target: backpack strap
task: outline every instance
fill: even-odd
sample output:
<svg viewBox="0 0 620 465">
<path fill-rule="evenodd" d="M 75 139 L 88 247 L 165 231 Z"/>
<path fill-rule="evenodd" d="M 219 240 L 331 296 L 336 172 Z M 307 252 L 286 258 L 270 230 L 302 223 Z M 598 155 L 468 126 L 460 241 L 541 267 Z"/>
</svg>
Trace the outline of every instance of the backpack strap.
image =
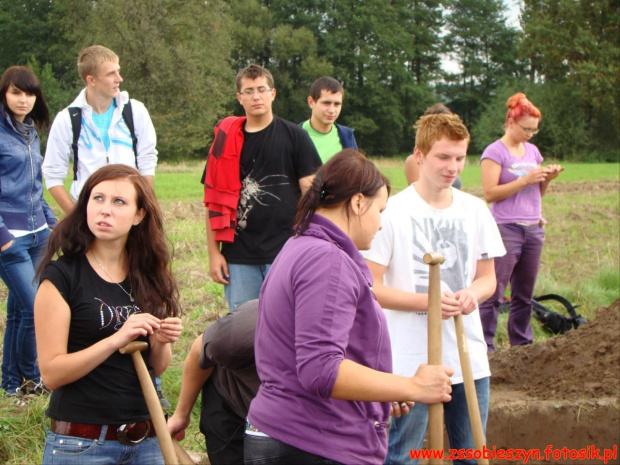
<svg viewBox="0 0 620 465">
<path fill-rule="evenodd" d="M 138 161 L 137 142 L 138 140 L 135 133 L 133 114 L 131 103 L 131 99 L 125 105 L 122 112 L 122 116 L 129 130 L 132 140 L 132 142 L 135 159 L 136 168 L 138 168 Z"/>
<path fill-rule="evenodd" d="M 74 180 L 77 180 L 78 160 L 78 142 L 81 130 L 82 120 L 82 109 L 78 107 L 68 107 L 71 121 L 73 137 L 72 143 L 73 159 L 74 164 L 73 166 Z M 129 131 L 132 139 L 132 144 L 135 158 L 136 168 L 138 167 L 137 144 L 137 137 L 135 132 L 131 100 L 123 107 L 122 116 Z"/>
<path fill-rule="evenodd" d="M 554 300 L 562 304 L 572 319 L 579 317 L 575 309 L 580 305 L 575 306 L 571 303 L 565 298 L 559 295 L 555 294 L 548 294 L 536 297 L 533 297 L 533 301 L 539 302 L 547 300 Z"/>
<path fill-rule="evenodd" d="M 73 153 L 73 168 L 74 180 L 77 180 L 78 160 L 78 142 L 81 130 L 82 116 L 82 109 L 78 107 L 69 107 L 68 109 L 71 121 L 73 137 L 71 146 Z"/>
</svg>

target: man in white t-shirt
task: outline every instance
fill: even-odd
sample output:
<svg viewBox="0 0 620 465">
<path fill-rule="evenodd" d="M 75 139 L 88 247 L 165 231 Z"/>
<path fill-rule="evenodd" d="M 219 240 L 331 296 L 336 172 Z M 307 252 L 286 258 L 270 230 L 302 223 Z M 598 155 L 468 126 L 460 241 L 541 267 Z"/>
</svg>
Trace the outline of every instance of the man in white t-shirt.
<svg viewBox="0 0 620 465">
<path fill-rule="evenodd" d="M 373 275 L 375 293 L 386 314 L 392 347 L 394 374 L 412 376 L 420 364 L 428 361 L 427 344 L 428 267 L 423 261 L 423 254 L 433 251 L 441 252 L 446 260 L 441 266 L 443 364 L 454 368 L 452 401 L 444 405 L 444 416 L 451 449 L 474 448 L 459 359 L 453 317 L 462 313 L 483 424 L 485 430 L 488 410 L 490 373 L 485 342 L 477 304 L 492 295 L 496 285 L 493 258 L 506 253 L 496 225 L 485 203 L 480 199 L 451 187 L 463 169 L 470 135 L 457 115 L 440 114 L 423 116 L 418 120 L 414 155 L 420 165 L 420 179 L 390 199 L 382 217 L 382 230 L 377 233 L 370 250 L 363 253 Z M 417 403 L 409 415 L 393 420 L 389 432 L 389 449 L 386 464 L 412 463 L 409 450 L 421 449 L 428 424 L 428 406 Z M 476 461 L 454 461 L 466 464 Z"/>
</svg>

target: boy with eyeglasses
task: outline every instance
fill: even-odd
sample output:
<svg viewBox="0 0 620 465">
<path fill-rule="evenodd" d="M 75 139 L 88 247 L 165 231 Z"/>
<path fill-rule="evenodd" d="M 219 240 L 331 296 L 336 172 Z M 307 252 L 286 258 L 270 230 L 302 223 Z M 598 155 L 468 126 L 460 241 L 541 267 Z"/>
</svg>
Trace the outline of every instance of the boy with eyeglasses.
<svg viewBox="0 0 620 465">
<path fill-rule="evenodd" d="M 271 264 L 286 241 L 293 234 L 292 225 L 298 199 L 311 184 L 314 173 L 322 163 L 309 135 L 297 125 L 272 115 L 272 104 L 276 96 L 273 77 L 266 68 L 253 64 L 240 71 L 236 77 L 237 99 L 246 112 L 244 117 L 227 117 L 217 123 L 214 129 L 214 137 L 202 181 L 204 185 L 204 200 L 207 211 L 206 225 L 210 275 L 216 283 L 223 284 L 230 311 L 247 301 L 257 298 L 263 281 Z"/>
</svg>

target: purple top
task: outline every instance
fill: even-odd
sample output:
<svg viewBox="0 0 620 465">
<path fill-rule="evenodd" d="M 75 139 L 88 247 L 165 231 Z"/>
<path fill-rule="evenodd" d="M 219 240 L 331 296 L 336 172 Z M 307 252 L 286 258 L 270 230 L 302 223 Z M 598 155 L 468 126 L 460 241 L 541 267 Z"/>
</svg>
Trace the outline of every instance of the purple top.
<svg viewBox="0 0 620 465">
<path fill-rule="evenodd" d="M 314 215 L 307 230 L 301 235 L 288 240 L 269 271 L 260 293 L 255 345 L 256 366 L 262 383 L 256 398 L 252 401 L 248 417 L 253 426 L 269 436 L 299 449 L 343 463 L 365 463 L 382 464 L 387 454 L 386 428 L 389 417 L 389 403 L 344 401 L 330 398 L 341 362 L 345 358 L 379 371 L 392 373 L 391 348 L 385 317 L 372 292 L 372 276 L 364 260 L 349 237 L 333 223 L 320 215 Z"/>
<path fill-rule="evenodd" d="M 534 184 L 525 187 L 506 199 L 492 203 L 490 209 L 493 216 L 498 224 L 515 223 L 519 222 L 528 223 L 537 223 L 541 218 L 541 201 L 540 184 Z M 528 171 L 536 168 L 542 163 L 543 158 L 535 145 L 525 142 L 525 155 L 521 158 L 513 156 L 501 140 L 497 140 L 486 148 L 481 157 L 481 161 L 487 158 L 493 160 L 501 166 L 501 171 L 498 185 L 506 184 L 526 175 Z"/>
</svg>

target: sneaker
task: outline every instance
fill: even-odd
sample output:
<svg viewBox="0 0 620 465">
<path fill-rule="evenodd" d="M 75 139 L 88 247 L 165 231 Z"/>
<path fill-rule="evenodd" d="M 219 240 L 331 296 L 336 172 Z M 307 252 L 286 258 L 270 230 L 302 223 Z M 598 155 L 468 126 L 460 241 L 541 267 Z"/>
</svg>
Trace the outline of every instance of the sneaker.
<svg viewBox="0 0 620 465">
<path fill-rule="evenodd" d="M 33 380 L 25 380 L 18 390 L 21 392 L 21 395 L 26 396 L 34 396 L 45 395 L 50 393 L 49 389 L 47 389 L 41 381 L 37 382 Z"/>
<path fill-rule="evenodd" d="M 17 406 L 23 406 L 27 405 L 27 402 L 22 393 L 20 389 L 21 388 L 16 388 L 15 391 L 4 391 L 4 397 L 12 400 L 13 404 Z"/>
<path fill-rule="evenodd" d="M 157 390 L 157 394 L 162 408 L 164 410 L 168 410 L 172 408 L 170 402 L 166 399 L 161 390 Z"/>
<path fill-rule="evenodd" d="M 16 388 L 15 390 L 8 390 L 4 389 L 1 391 L 3 396 L 3 397 L 12 398 L 21 396 L 21 392 L 20 388 Z"/>
</svg>

